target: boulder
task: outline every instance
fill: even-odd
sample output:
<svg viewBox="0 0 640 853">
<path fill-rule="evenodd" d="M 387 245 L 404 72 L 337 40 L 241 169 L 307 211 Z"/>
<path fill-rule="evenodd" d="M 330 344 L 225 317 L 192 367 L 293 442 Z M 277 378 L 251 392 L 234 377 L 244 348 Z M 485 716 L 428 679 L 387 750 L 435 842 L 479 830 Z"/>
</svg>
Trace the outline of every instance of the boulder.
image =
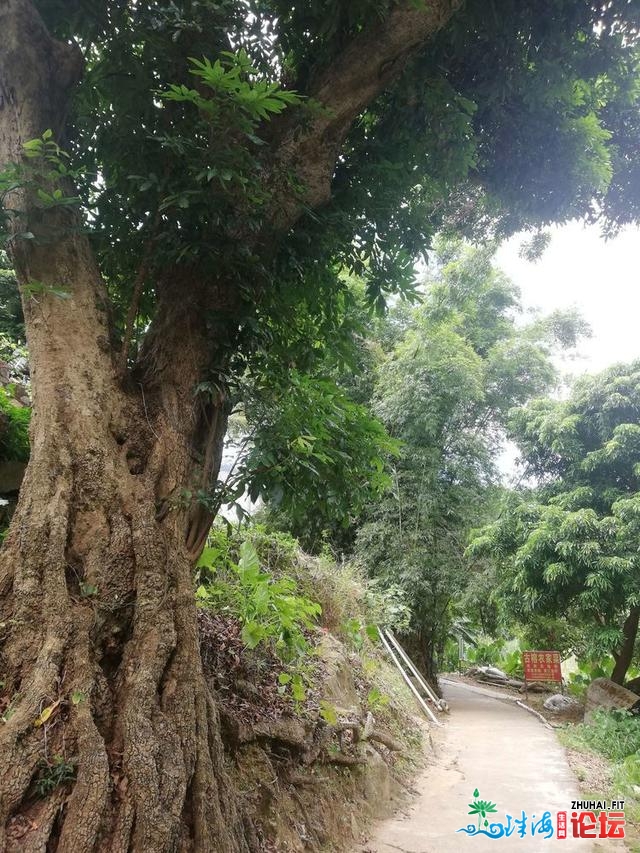
<svg viewBox="0 0 640 853">
<path fill-rule="evenodd" d="M 640 713 L 640 696 L 607 678 L 597 678 L 589 685 L 586 696 L 586 716 L 598 709 L 610 710 L 623 709 L 636 713 Z"/>
<path fill-rule="evenodd" d="M 496 667 L 490 666 L 485 668 L 485 676 L 491 679 L 502 681 L 509 681 L 509 676 L 505 672 Z"/>
<path fill-rule="evenodd" d="M 640 677 L 636 677 L 625 684 L 625 688 L 639 695 L 640 695 Z"/>
<path fill-rule="evenodd" d="M 557 713 L 567 712 L 580 705 L 578 701 L 572 698 L 561 694 L 554 694 L 546 699 L 543 705 L 544 708 L 550 711 Z"/>
<path fill-rule="evenodd" d="M 505 683 L 509 681 L 509 676 L 501 670 L 492 666 L 474 666 L 467 671 L 467 675 L 481 681 L 498 682 Z"/>
</svg>

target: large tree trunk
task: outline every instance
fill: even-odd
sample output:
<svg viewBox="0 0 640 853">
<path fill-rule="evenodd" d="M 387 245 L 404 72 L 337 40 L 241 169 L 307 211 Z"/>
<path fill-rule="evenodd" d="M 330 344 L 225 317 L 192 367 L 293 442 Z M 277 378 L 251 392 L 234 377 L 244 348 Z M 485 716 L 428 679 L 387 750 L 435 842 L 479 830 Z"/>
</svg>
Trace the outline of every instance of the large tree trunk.
<svg viewBox="0 0 640 853">
<path fill-rule="evenodd" d="M 0 851 L 154 852 L 187 851 L 232 853 L 249 849 L 238 807 L 227 782 L 216 707 L 202 675 L 191 570 L 211 520 L 211 511 L 185 501 L 185 487 L 205 487 L 217 478 L 226 423 L 224 394 L 194 407 L 193 393 L 216 348 L 204 321 L 212 306 L 230 297 L 189 279 L 186 289 L 169 280 L 158 283 L 158 309 L 137 369 L 123 378 L 123 361 L 113 343 L 105 288 L 78 218 L 66 208 L 45 209 L 30 189 L 16 189 L 9 202 L 20 213 L 12 221 L 11 251 L 22 292 L 31 365 L 33 406 L 31 458 L 0 563 L 0 807 Z M 410 53 L 451 15 L 460 0 L 443 0 L 420 11 L 409 1 L 395 6 L 383 31 L 378 27 L 335 65 L 346 78 L 343 87 L 329 73 L 317 84 L 328 105 L 324 125 L 312 128 L 320 148 L 286 125 L 281 135 L 282 154 L 308 185 L 307 207 L 326 201 L 334 160 L 350 119 L 399 72 Z M 29 0 L 0 0 L 0 165 L 21 160 L 23 143 L 51 128 L 60 132 L 68 99 L 81 70 L 77 50 L 52 40 Z M 304 210 L 298 196 L 277 201 L 284 212 L 273 226 L 283 233 Z M 362 73 L 348 73 L 356 62 L 363 61 Z"/>
<path fill-rule="evenodd" d="M 415 630 L 410 633 L 402 634 L 401 641 L 416 667 L 426 679 L 434 691 L 440 696 L 441 692 L 438 681 L 438 673 L 436 661 L 436 652 L 432 632 L 421 630 Z"/>
<path fill-rule="evenodd" d="M 110 349 L 107 317 L 101 306 L 102 285 L 83 238 L 65 237 L 52 246 L 30 245 L 28 256 L 15 252 L 20 278 L 67 289 L 69 300 L 46 293 L 25 301 L 33 390 L 32 453 L 17 509 L 0 563 L 0 600 L 3 640 L 0 663 L 8 712 L 0 732 L 0 839 L 0 849 L 82 851 L 244 850 L 242 827 L 226 780 L 216 709 L 201 672 L 193 593 L 192 553 L 184 539 L 190 510 L 182 505 L 175 486 L 189 483 L 193 474 L 192 448 L 201 429 L 196 412 L 167 381 L 163 400 L 142 384 L 126 391 L 120 388 Z M 44 792 L 37 779 L 53 779 L 59 758 L 74 767 L 74 780 Z M 175 365 L 192 388 L 193 352 L 174 351 Z M 216 448 L 210 468 L 215 476 L 224 426 L 212 433 Z M 224 411 L 214 413 L 223 424 Z"/>
<path fill-rule="evenodd" d="M 171 365 L 156 365 L 162 393 L 142 380 L 123 388 L 116 368 L 104 288 L 86 238 L 78 233 L 76 216 L 65 209 L 46 210 L 24 189 L 15 192 L 10 205 L 21 213 L 13 220 L 12 254 L 22 290 L 31 366 L 33 405 L 31 457 L 13 522 L 0 561 L 0 667 L 4 717 L 0 729 L 0 850 L 43 851 L 245 851 L 242 823 L 227 783 L 216 708 L 201 671 L 192 578 L 193 552 L 201 543 L 202 520 L 180 501 L 179 487 L 189 484 L 194 474 L 194 449 L 203 433 L 203 415 L 193 404 L 193 388 L 205 357 L 198 305 L 179 330 L 183 346 L 174 346 Z M 0 27 L 4 42 L 0 58 L 0 163 L 21 161 L 21 143 L 59 125 L 70 83 L 80 70 L 75 50 L 52 41 L 28 3 L 0 2 Z M 215 480 L 225 423 L 224 400 L 207 405 L 209 436 L 200 464 Z M 197 536 L 189 535 L 189 522 L 195 522 Z M 19 239 L 27 229 L 36 239 Z"/>
<path fill-rule="evenodd" d="M 635 607 L 630 610 L 623 626 L 623 642 L 619 650 L 614 653 L 615 665 L 611 677 L 614 682 L 623 685 L 625 680 L 626 674 L 633 661 L 634 649 L 639 627 L 640 617 L 640 608 Z"/>
<path fill-rule="evenodd" d="M 99 339 L 106 330 L 100 316 L 85 305 L 77 322 L 72 321 L 81 291 L 97 281 L 94 268 L 80 259 L 81 248 L 69 243 L 63 251 L 75 254 L 73 267 L 83 279 L 62 282 L 75 293 L 73 299 L 56 305 L 54 296 L 28 306 L 34 394 L 33 453 L 0 566 L 0 598 L 4 636 L 0 664 L 9 711 L 0 732 L 0 771 L 1 775 L 0 832 L 7 849 L 95 851 L 243 850 L 242 832 L 225 778 L 217 715 L 201 671 L 193 597 L 192 561 L 184 542 L 184 511 L 175 506 L 156 520 L 157 485 L 169 476 L 188 483 L 190 454 L 179 433 L 161 429 L 162 417 L 148 424 L 142 402 L 127 397 L 116 385 L 110 359 L 100 350 Z M 77 770 L 74 781 L 43 794 L 33 782 L 53 775 L 58 755 Z M 41 350 L 37 327 L 49 327 L 46 350 Z"/>
<path fill-rule="evenodd" d="M 72 297 L 64 300 L 45 292 L 25 302 L 33 385 L 32 455 L 0 565 L 0 622 L 3 631 L 0 663 L 7 709 L 0 733 L 0 835 L 7 849 L 95 851 L 244 850 L 241 828 L 225 778 L 217 715 L 201 671 L 192 584 L 192 554 L 184 539 L 187 513 L 174 487 L 189 483 L 193 472 L 192 444 L 200 427 L 191 405 L 180 410 L 180 394 L 169 395 L 176 408 L 152 395 L 145 399 L 143 384 L 126 393 L 119 385 L 111 354 L 107 318 L 101 306 L 101 282 L 83 238 L 65 237 L 52 246 L 30 245 L 28 255 L 15 251 L 20 278 L 66 289 Z M 77 768 L 74 780 L 44 794 L 36 779 L 53 778 L 58 757 Z M 224 428 L 214 431 L 213 474 Z M 193 368 L 182 362 L 187 381 Z M 176 368 L 180 367 L 181 351 L 175 351 Z"/>
</svg>

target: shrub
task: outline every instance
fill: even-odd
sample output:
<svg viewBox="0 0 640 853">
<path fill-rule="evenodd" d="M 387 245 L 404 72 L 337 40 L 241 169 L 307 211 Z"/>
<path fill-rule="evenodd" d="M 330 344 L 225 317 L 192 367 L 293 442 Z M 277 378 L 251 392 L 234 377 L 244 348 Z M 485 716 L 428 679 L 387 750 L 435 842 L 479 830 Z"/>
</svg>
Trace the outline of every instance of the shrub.
<svg viewBox="0 0 640 853">
<path fill-rule="evenodd" d="M 570 694 L 576 697 L 582 699 L 586 693 L 587 689 L 593 680 L 597 678 L 609 677 L 610 673 L 610 667 L 606 668 L 609 658 L 605 660 L 577 660 L 578 671 L 569 673 L 569 682 L 568 687 Z"/>
<path fill-rule="evenodd" d="M 632 755 L 636 764 L 638 758 L 637 754 L 640 750 L 640 721 L 638 716 L 624 710 L 618 710 L 610 711 L 598 710 L 593 713 L 589 722 L 576 725 L 566 730 L 564 734 L 564 739 L 569 745 L 577 748 L 586 747 L 593 751 L 601 753 L 613 761 L 622 761 Z"/>
<path fill-rule="evenodd" d="M 0 385 L 0 460 L 13 460 L 23 462 L 29 461 L 29 425 L 31 409 L 15 405 L 11 397 L 5 388 Z"/>
<path fill-rule="evenodd" d="M 510 676 L 514 678 L 524 678 L 524 671 L 522 663 L 522 653 L 519 648 L 507 653 L 504 657 L 500 658 L 497 665 L 501 669 Z"/>
<path fill-rule="evenodd" d="M 477 642 L 476 646 L 469 649 L 467 655 L 469 662 L 481 665 L 496 665 L 500 659 L 504 645 L 504 640 L 500 639 L 494 641 L 485 639 Z"/>
<path fill-rule="evenodd" d="M 309 653 L 310 645 L 304 633 L 305 629 L 311 629 L 321 612 L 321 606 L 298 593 L 297 584 L 292 578 L 285 576 L 277 577 L 261 568 L 259 556 L 253 543 L 247 539 L 239 546 L 239 560 L 234 562 L 229 541 L 216 535 L 216 544 L 205 548 L 199 562 L 201 582 L 195 593 L 200 605 L 227 611 L 242 623 L 242 639 L 248 648 L 253 649 L 262 643 L 271 644 L 282 661 L 289 663 Z"/>
</svg>

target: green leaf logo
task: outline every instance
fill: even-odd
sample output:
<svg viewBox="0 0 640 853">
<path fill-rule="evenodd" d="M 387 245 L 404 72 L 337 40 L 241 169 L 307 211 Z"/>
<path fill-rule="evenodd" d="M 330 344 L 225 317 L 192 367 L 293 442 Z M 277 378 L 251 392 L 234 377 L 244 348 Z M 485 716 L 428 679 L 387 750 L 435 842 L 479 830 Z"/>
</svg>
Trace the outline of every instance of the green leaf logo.
<svg viewBox="0 0 640 853">
<path fill-rule="evenodd" d="M 478 828 L 479 830 L 483 820 L 484 826 L 488 826 L 487 814 L 498 812 L 496 804 L 488 800 L 479 799 L 479 790 L 476 788 L 473 793 L 474 801 L 469 804 L 469 815 L 478 815 Z"/>
</svg>

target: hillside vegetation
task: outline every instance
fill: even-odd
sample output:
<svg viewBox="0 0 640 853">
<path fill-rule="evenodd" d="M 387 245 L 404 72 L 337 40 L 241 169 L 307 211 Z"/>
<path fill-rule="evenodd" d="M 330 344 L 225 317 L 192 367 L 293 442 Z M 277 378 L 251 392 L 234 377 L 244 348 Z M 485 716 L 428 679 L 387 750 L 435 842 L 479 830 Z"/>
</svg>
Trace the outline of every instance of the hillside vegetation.
<svg viewBox="0 0 640 853">
<path fill-rule="evenodd" d="M 270 533 L 262 526 L 253 526 L 238 533 L 215 528 L 200 561 L 198 591 L 201 649 L 206 675 L 219 701 L 223 737 L 229 768 L 255 825 L 257 848 L 276 851 L 345 850 L 361 839 L 372 818 L 391 812 L 402 798 L 422 758 L 426 727 L 416 718 L 412 698 L 375 639 L 375 624 L 398 616 L 396 605 L 368 587 L 357 567 L 305 554 L 291 536 Z"/>
</svg>

